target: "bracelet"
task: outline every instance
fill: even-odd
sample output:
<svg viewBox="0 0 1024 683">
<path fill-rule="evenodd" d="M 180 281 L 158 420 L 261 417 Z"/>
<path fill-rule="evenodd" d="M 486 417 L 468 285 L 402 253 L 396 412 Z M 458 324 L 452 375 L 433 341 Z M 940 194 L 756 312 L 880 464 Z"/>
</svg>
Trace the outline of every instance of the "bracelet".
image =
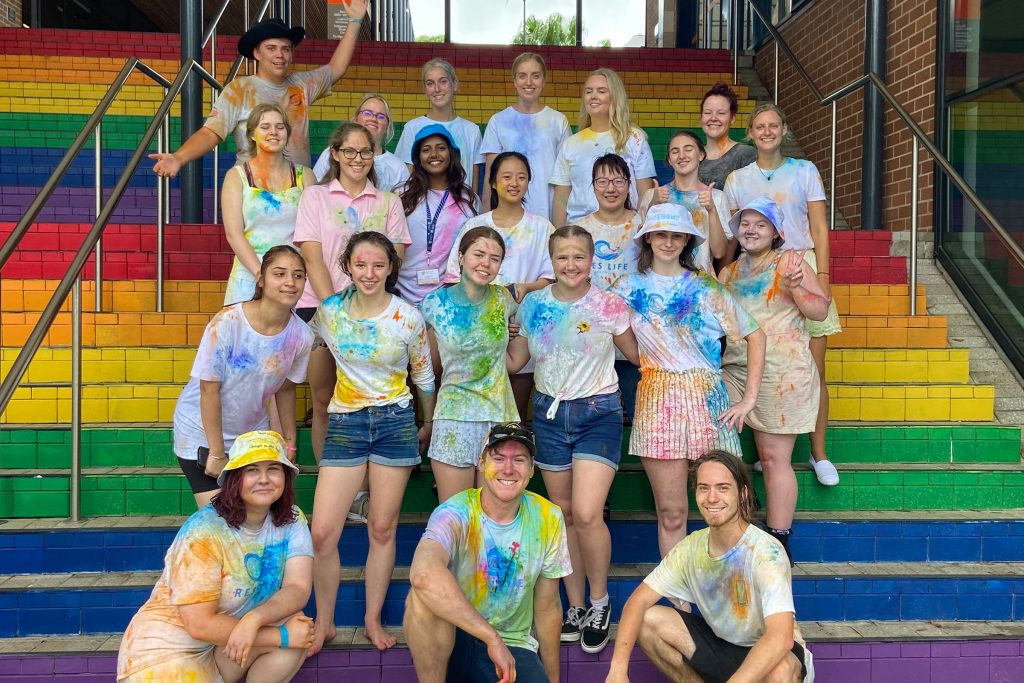
<svg viewBox="0 0 1024 683">
<path fill-rule="evenodd" d="M 818 275 L 829 275 L 831 274 L 827 271 L 819 271 L 815 274 Z"/>
<path fill-rule="evenodd" d="M 349 20 L 350 22 L 358 25 L 362 25 L 363 23 L 363 18 L 350 18 Z"/>
<path fill-rule="evenodd" d="M 216 459 L 227 459 L 227 455 L 223 454 L 211 454 L 207 457 L 209 458 Z"/>
<path fill-rule="evenodd" d="M 286 446 L 285 449 L 288 452 L 296 452 L 297 448 L 294 446 Z"/>
<path fill-rule="evenodd" d="M 279 625 L 278 629 L 280 633 L 280 637 L 281 641 L 279 647 L 281 649 L 287 649 L 289 646 L 289 637 L 287 629 L 285 625 Z"/>
</svg>

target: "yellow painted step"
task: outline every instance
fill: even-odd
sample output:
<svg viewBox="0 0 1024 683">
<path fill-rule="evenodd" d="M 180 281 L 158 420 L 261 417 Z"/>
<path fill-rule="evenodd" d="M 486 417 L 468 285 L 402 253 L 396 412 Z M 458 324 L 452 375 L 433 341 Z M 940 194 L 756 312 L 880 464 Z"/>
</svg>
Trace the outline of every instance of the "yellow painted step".
<svg viewBox="0 0 1024 683">
<path fill-rule="evenodd" d="M 829 420 L 876 422 L 900 422 L 904 421 L 923 422 L 941 421 L 964 422 L 990 421 L 994 420 L 994 387 L 990 385 L 930 385 L 890 386 L 841 384 L 829 386 L 828 390 L 830 399 Z"/>
<path fill-rule="evenodd" d="M 829 349 L 826 354 L 826 381 L 831 384 L 850 383 L 920 384 L 941 383 L 969 383 L 969 349 Z"/>
</svg>

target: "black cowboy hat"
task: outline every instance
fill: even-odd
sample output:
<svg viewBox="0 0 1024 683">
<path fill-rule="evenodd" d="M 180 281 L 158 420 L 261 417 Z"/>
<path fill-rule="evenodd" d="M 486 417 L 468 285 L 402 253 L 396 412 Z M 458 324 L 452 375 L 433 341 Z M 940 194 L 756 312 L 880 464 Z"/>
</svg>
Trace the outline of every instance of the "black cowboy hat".
<svg viewBox="0 0 1024 683">
<path fill-rule="evenodd" d="M 237 44 L 238 51 L 244 58 L 253 59 L 253 52 L 260 43 L 269 39 L 285 39 L 290 40 L 293 46 L 297 46 L 303 39 L 305 35 L 305 29 L 299 25 L 289 29 L 282 20 L 275 18 L 262 21 L 240 37 Z"/>
</svg>

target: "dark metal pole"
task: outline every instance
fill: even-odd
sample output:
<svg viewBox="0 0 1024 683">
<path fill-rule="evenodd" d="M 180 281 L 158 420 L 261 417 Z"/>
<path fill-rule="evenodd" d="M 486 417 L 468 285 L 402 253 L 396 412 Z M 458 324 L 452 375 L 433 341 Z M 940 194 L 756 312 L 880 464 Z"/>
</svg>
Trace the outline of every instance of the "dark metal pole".
<svg viewBox="0 0 1024 683">
<path fill-rule="evenodd" d="M 576 33 L 575 42 L 576 46 L 582 46 L 583 38 L 583 0 L 576 0 Z M 524 25 L 524 32 L 525 30 L 525 23 Z"/>
<path fill-rule="evenodd" d="M 451 43 L 451 0 L 444 0 L 444 43 Z"/>
<path fill-rule="evenodd" d="M 192 61 L 202 64 L 203 19 L 202 14 L 202 0 L 181 0 L 180 9 L 181 63 Z M 180 175 L 182 221 L 186 223 L 202 223 L 203 187 L 203 159 L 200 158 L 182 167 Z M 187 79 L 181 94 L 181 141 L 185 141 L 203 125 L 203 101 L 202 84 L 198 75 L 190 74 Z"/>
<path fill-rule="evenodd" d="M 882 95 L 871 86 L 864 92 L 864 120 L 862 160 L 861 229 L 877 230 L 882 228 L 884 192 L 883 161 L 885 107 Z M 886 43 L 887 15 L 886 0 L 868 0 L 866 4 L 865 68 L 868 73 L 875 72 L 883 81 L 886 77 Z"/>
</svg>

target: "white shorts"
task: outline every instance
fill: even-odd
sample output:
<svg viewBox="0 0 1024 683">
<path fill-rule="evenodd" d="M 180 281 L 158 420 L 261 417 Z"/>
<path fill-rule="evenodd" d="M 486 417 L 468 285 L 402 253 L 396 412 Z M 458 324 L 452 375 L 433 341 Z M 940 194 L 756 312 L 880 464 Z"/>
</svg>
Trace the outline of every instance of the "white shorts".
<svg viewBox="0 0 1024 683">
<path fill-rule="evenodd" d="M 461 421 L 442 419 L 434 419 L 428 455 L 430 459 L 455 467 L 476 467 L 490 431 L 492 427 L 500 423 L 489 421 Z"/>
</svg>

